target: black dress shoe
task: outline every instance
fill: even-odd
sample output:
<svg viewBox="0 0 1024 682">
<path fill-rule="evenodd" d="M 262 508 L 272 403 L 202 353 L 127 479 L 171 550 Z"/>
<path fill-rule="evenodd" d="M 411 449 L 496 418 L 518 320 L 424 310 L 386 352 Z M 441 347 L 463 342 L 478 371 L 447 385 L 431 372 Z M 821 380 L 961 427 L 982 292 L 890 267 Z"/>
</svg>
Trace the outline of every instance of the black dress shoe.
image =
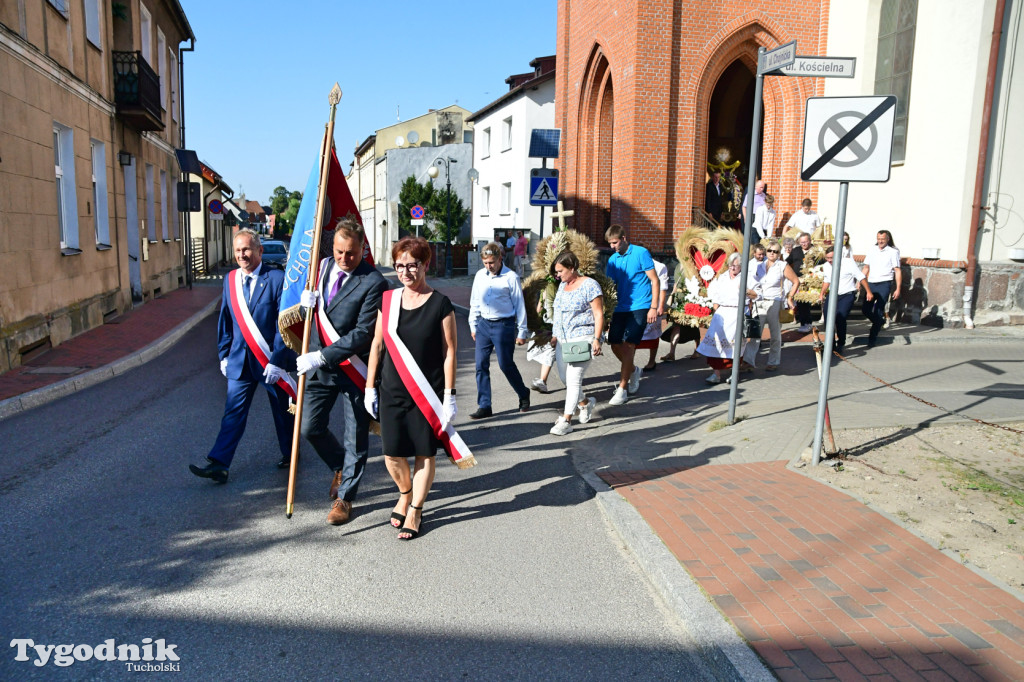
<svg viewBox="0 0 1024 682">
<path fill-rule="evenodd" d="M 522 414 L 522 412 L 527 412 L 530 408 L 530 397 L 528 393 L 527 395 L 519 400 L 519 410 Z"/>
<path fill-rule="evenodd" d="M 228 476 L 228 469 L 222 465 L 213 461 L 209 461 L 205 467 L 200 467 L 190 464 L 189 467 L 190 472 L 199 477 L 210 479 L 217 483 L 226 483 Z"/>
<path fill-rule="evenodd" d="M 492 416 L 492 408 L 488 407 L 480 407 L 474 412 L 469 415 L 470 419 L 474 419 L 475 420 L 490 417 Z"/>
<path fill-rule="evenodd" d="M 290 467 L 291 457 L 289 456 L 282 456 L 282 458 L 277 462 L 276 467 L 279 469 L 287 469 Z"/>
</svg>

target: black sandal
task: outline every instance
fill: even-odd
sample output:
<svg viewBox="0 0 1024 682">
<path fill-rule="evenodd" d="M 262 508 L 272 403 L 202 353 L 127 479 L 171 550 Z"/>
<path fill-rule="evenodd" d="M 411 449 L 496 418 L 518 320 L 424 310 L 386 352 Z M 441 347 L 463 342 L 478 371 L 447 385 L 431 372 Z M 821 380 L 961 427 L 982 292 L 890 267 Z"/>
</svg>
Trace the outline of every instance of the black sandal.
<svg viewBox="0 0 1024 682">
<path fill-rule="evenodd" d="M 407 528 L 403 526 L 400 531 L 398 539 L 403 541 L 415 539 L 418 535 L 420 531 L 419 529 L 415 529 Z M 417 507 L 410 504 L 410 508 L 419 510 L 422 512 L 423 506 Z M 422 515 L 421 513 L 420 528 L 422 527 Z M 410 537 L 402 537 L 403 533 L 408 535 Z"/>
<path fill-rule="evenodd" d="M 391 523 L 392 526 L 396 528 L 401 528 L 406 518 L 406 515 L 403 515 L 396 512 L 392 512 L 390 517 L 392 521 L 397 521 L 397 523 Z M 401 492 L 400 490 L 400 496 L 402 496 L 413 493 L 411 488 L 409 491 Z"/>
</svg>

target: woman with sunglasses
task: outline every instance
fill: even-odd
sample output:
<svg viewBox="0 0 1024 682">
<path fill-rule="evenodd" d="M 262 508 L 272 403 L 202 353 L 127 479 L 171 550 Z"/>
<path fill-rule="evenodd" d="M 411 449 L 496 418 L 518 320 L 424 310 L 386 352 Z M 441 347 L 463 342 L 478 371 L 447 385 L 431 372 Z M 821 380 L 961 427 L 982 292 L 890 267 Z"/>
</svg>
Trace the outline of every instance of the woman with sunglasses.
<svg viewBox="0 0 1024 682">
<path fill-rule="evenodd" d="M 793 270 L 781 257 L 781 247 L 777 241 L 770 241 L 766 248 L 766 260 L 760 263 L 754 273 L 756 284 L 754 288 L 760 295 L 760 299 L 756 302 L 755 307 L 759 315 L 762 328 L 767 321 L 771 336 L 768 361 L 766 371 L 777 371 L 781 361 L 781 328 L 779 316 L 783 301 L 787 296 L 784 292 L 784 283 L 788 281 L 791 286 L 788 294 L 788 303 L 793 307 L 793 297 L 799 289 L 799 279 Z"/>
</svg>

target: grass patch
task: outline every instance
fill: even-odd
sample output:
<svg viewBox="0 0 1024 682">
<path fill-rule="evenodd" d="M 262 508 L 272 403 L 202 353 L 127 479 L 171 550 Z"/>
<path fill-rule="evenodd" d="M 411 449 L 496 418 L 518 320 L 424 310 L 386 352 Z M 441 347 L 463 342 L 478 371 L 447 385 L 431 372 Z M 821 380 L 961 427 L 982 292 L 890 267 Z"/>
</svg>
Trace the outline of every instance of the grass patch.
<svg viewBox="0 0 1024 682">
<path fill-rule="evenodd" d="M 972 490 L 997 495 L 1006 499 L 1018 507 L 1024 507 L 1024 490 L 1015 487 L 1011 487 L 981 471 L 972 467 L 961 464 L 947 458 L 939 458 L 938 462 L 944 465 L 956 479 L 946 487 L 954 491 Z"/>
<path fill-rule="evenodd" d="M 723 419 L 711 421 L 708 427 L 708 432 L 714 432 L 720 430 L 729 426 L 728 422 Z M 735 418 L 734 425 L 746 419 L 746 415 L 737 415 Z"/>
</svg>

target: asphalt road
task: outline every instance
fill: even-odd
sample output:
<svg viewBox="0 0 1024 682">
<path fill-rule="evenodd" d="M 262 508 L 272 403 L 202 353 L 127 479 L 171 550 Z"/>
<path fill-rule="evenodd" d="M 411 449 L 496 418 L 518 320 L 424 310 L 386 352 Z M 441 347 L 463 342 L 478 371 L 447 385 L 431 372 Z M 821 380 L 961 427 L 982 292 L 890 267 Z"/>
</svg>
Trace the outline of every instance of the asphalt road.
<svg viewBox="0 0 1024 682">
<path fill-rule="evenodd" d="M 465 417 L 473 408 L 472 347 L 460 350 L 460 432 L 476 453 L 478 467 L 461 472 L 442 457 L 419 539 L 400 543 L 387 520 L 397 493 L 381 462 L 379 438 L 371 437 L 371 455 L 352 523 L 339 528 L 327 526 L 329 472 L 307 443 L 302 447 L 295 517 L 284 517 L 286 474 L 273 468 L 278 456 L 266 398 L 258 394 L 228 485 L 217 486 L 188 474 L 188 462 L 202 463 L 221 419 L 225 385 L 217 366 L 214 317 L 209 317 L 158 359 L 128 374 L 0 423 L 0 595 L 0 624 L 8 640 L 30 638 L 37 644 L 141 643 L 147 637 L 177 645 L 181 679 L 296 678 L 304 679 L 421 678 L 436 679 L 705 679 L 710 676 L 685 629 L 665 607 L 603 517 L 590 489 L 576 474 L 566 449 L 546 435 L 555 412 L 513 415 L 514 397 L 495 367 L 496 419 L 471 425 Z M 86 661 L 65 668 L 15 661 L 15 648 L 0 656 L 0 679 L 123 679 L 125 663 Z M 460 318 L 460 339 L 470 338 Z"/>
</svg>

